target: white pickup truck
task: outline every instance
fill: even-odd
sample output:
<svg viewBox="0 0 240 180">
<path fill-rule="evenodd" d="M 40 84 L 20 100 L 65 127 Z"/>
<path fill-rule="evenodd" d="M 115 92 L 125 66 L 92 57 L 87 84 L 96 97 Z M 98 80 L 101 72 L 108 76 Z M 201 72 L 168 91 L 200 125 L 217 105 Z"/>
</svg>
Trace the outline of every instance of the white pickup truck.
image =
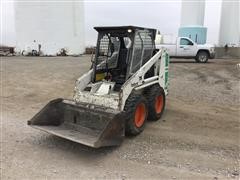
<svg viewBox="0 0 240 180">
<path fill-rule="evenodd" d="M 197 44 L 187 37 L 178 37 L 176 40 L 176 44 L 160 44 L 156 42 L 156 48 L 159 49 L 162 47 L 163 47 L 167 50 L 169 55 L 172 57 L 191 58 L 195 58 L 195 62 L 206 63 L 210 57 L 212 60 L 215 56 L 215 50 L 214 45 L 206 44 L 201 45 Z"/>
</svg>

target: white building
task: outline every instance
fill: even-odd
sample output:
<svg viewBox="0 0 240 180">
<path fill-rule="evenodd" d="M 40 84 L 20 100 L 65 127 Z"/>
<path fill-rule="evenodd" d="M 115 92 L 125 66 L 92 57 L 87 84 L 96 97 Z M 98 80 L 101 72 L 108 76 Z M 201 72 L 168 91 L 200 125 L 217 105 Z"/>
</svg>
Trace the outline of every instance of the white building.
<svg viewBox="0 0 240 180">
<path fill-rule="evenodd" d="M 63 48 L 67 50 L 67 54 L 72 55 L 76 55 L 84 53 L 84 7 L 83 2 L 78 1 L 78 2 L 73 1 L 67 2 L 56 1 L 50 2 L 34 2 L 34 0 L 27 2 L 15 2 L 15 19 L 16 41 L 16 46 L 21 50 L 39 50 L 39 44 L 44 55 L 56 55 Z"/>
<path fill-rule="evenodd" d="M 240 4 L 239 0 L 222 0 L 216 1 L 194 0 L 190 1 L 186 0 L 182 0 L 181 19 L 181 26 L 186 26 L 197 25 L 207 27 L 207 31 L 208 33 L 207 38 L 207 42 L 216 44 L 218 46 L 225 46 L 226 44 L 231 45 L 240 46 Z"/>
<path fill-rule="evenodd" d="M 186 0 L 182 0 L 181 15 L 181 21 L 180 25 L 183 26 L 203 26 L 204 24 L 205 6 L 205 0 L 198 0 L 192 1 Z"/>
<path fill-rule="evenodd" d="M 233 1 L 229 2 L 228 0 L 224 0 L 222 1 L 221 14 L 220 24 L 219 35 L 219 45 L 225 46 L 223 45 L 228 44 L 235 44 L 239 46 L 240 46 L 240 5 L 239 0 L 237 1 Z"/>
</svg>

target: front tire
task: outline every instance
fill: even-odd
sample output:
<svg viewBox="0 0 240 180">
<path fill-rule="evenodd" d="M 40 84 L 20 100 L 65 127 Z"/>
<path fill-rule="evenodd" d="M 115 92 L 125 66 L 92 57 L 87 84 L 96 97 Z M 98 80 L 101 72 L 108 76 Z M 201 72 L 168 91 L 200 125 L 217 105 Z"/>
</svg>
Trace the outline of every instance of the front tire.
<svg viewBox="0 0 240 180">
<path fill-rule="evenodd" d="M 164 111 L 165 107 L 165 94 L 163 88 L 162 88 L 157 84 L 158 85 L 154 85 L 148 89 L 146 93 L 148 101 L 148 111 L 149 109 L 148 119 L 152 121 L 156 121 L 160 119 Z"/>
<path fill-rule="evenodd" d="M 139 134 L 144 130 L 146 121 L 147 120 L 148 112 L 147 102 L 145 98 L 140 94 L 136 94 L 133 92 L 128 98 L 125 104 L 124 110 L 126 111 L 126 117 L 127 117 L 125 125 L 125 131 L 127 135 L 135 135 Z"/>
<path fill-rule="evenodd" d="M 209 54 L 205 51 L 202 51 L 198 52 L 198 53 L 196 57 L 196 62 L 201 63 L 206 63 L 207 62 L 209 58 Z"/>
</svg>

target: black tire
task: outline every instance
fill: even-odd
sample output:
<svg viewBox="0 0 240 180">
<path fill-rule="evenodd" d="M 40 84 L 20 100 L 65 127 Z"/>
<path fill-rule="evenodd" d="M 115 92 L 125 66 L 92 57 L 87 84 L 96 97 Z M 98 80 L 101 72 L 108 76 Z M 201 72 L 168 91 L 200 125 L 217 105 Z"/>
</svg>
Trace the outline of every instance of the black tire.
<svg viewBox="0 0 240 180">
<path fill-rule="evenodd" d="M 32 56 L 38 56 L 38 52 L 36 50 L 32 50 Z"/>
<path fill-rule="evenodd" d="M 148 113 L 147 100 L 141 94 L 137 94 L 133 92 L 131 93 L 126 102 L 124 109 L 126 113 L 125 130 L 126 135 L 137 135 L 143 131 L 145 127 L 145 124 L 147 120 Z M 141 125 L 142 126 L 137 126 L 136 121 L 136 117 L 137 110 L 139 106 L 145 106 L 145 115 L 144 117 L 142 116 L 143 121 Z"/>
<path fill-rule="evenodd" d="M 209 54 L 205 51 L 201 51 L 199 52 L 198 52 L 195 60 L 197 61 L 195 62 L 202 63 L 206 63 L 207 62 L 209 58 Z"/>
<path fill-rule="evenodd" d="M 162 88 L 157 84 L 158 85 L 154 85 L 146 89 L 146 97 L 148 101 L 148 112 L 149 112 L 148 116 L 148 120 L 155 121 L 159 120 L 161 117 L 164 111 L 165 107 L 165 94 L 163 88 Z"/>
</svg>

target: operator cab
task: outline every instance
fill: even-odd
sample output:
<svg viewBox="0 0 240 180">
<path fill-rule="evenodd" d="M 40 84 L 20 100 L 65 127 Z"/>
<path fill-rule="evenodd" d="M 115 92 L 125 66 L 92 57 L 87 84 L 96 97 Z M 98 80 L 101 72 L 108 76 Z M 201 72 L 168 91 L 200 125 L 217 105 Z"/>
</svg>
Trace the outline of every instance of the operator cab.
<svg viewBox="0 0 240 180">
<path fill-rule="evenodd" d="M 155 39 L 156 29 L 148 29 L 139 27 L 131 26 L 121 26 L 119 27 L 95 27 L 94 29 L 98 31 L 98 38 L 97 42 L 96 53 L 93 63 L 93 74 L 92 81 L 93 83 L 101 81 L 105 81 L 114 82 L 114 90 L 119 91 L 121 87 L 129 77 L 133 74 L 152 57 L 155 47 L 154 39 Z"/>
</svg>

